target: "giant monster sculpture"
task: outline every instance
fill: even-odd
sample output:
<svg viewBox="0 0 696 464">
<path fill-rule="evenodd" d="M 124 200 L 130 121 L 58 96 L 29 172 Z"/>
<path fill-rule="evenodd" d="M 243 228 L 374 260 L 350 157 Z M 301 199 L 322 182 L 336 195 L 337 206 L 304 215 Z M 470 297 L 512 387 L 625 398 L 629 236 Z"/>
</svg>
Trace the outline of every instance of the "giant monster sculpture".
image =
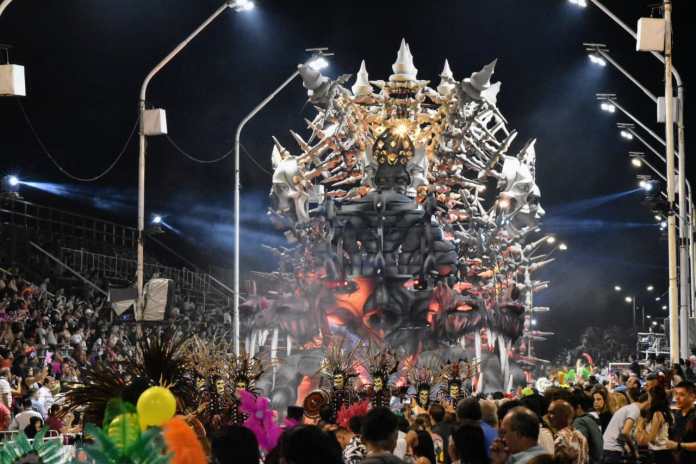
<svg viewBox="0 0 696 464">
<path fill-rule="evenodd" d="M 336 332 L 364 339 L 376 338 L 412 364 L 427 354 L 444 361 L 467 358 L 480 360 L 485 378 L 477 378 L 478 390 L 503 390 L 510 382 L 510 358 L 525 329 L 525 296 L 541 284 L 524 277 L 542 264 L 530 255 L 540 241 L 526 245 L 538 232 L 538 223 L 545 213 L 539 203 L 540 192 L 535 180 L 535 140 L 525 143 L 517 153 L 509 153 L 516 136 L 495 104 L 501 83 L 490 84 L 496 61 L 458 82 L 446 62 L 436 89 L 418 79 L 409 45 L 403 40 L 388 80 L 369 81 L 364 61 L 350 90 L 346 86 L 349 76 L 331 80 L 304 64 L 298 68 L 317 116 L 306 122 L 311 134 L 306 139 L 291 130 L 300 152 L 294 154 L 274 137 L 270 215 L 275 225 L 284 231 L 290 246 L 274 250 L 281 262 L 279 273 L 255 275 L 263 297 L 251 296 L 245 304 L 253 317 L 246 341 L 251 353 L 270 343 L 271 359 L 279 360 L 279 344 L 285 341 L 284 360 L 260 381 L 278 407 L 296 400 L 296 388 L 302 378 L 318 372 L 325 340 Z M 482 367 L 493 362 L 496 368 L 486 370 Z"/>
</svg>

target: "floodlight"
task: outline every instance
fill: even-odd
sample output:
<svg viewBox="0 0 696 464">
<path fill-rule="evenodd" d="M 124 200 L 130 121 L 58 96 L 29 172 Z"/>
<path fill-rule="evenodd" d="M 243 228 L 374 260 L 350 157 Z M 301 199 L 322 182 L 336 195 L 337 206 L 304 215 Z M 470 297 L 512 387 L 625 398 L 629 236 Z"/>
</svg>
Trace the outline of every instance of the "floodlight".
<svg viewBox="0 0 696 464">
<path fill-rule="evenodd" d="M 628 140 L 632 140 L 634 139 L 634 135 L 630 132 L 626 130 L 621 130 L 620 132 L 620 136 L 625 139 Z"/>
<path fill-rule="evenodd" d="M 616 292 L 620 292 L 622 289 L 622 287 L 618 285 L 616 285 L 615 284 L 614 289 Z"/>
<path fill-rule="evenodd" d="M 663 305 L 662 308 L 662 310 L 667 310 L 668 308 L 668 306 L 667 305 Z"/>
<path fill-rule="evenodd" d="M 546 239 L 546 243 L 551 245 L 555 243 L 556 240 L 554 236 L 550 236 Z"/>
<path fill-rule="evenodd" d="M 660 221 L 662 221 L 662 216 L 658 215 L 656 215 L 655 214 L 654 219 L 659 222 Z"/>
<path fill-rule="evenodd" d="M 560 243 L 558 247 L 559 250 L 562 251 L 567 251 L 568 248 L 566 244 L 564 243 Z"/>
<path fill-rule="evenodd" d="M 654 291 L 654 286 L 652 285 L 648 285 L 646 288 L 647 291 L 650 292 Z"/>
<path fill-rule="evenodd" d="M 13 197 L 18 198 L 19 196 L 20 181 L 18 177 L 14 175 L 7 175 L 2 178 L 0 188 L 0 194 L 7 195 Z"/>
<path fill-rule="evenodd" d="M 585 0 L 569 0 L 570 3 L 580 7 L 583 8 L 587 7 L 587 1 Z"/>
<path fill-rule="evenodd" d="M 591 62 L 598 65 L 602 67 L 605 67 L 607 63 L 605 59 L 598 55 L 596 54 L 592 53 L 588 55 Z"/>
<path fill-rule="evenodd" d="M 655 298 L 656 303 L 657 302 L 661 301 L 661 296 L 660 298 L 659 296 Z"/>
<path fill-rule="evenodd" d="M 319 71 L 329 66 L 329 64 L 327 60 L 322 56 L 318 56 L 313 58 L 308 61 L 307 65 L 316 71 Z"/>
<path fill-rule="evenodd" d="M 162 220 L 162 217 L 159 215 L 155 215 L 152 219 L 152 223 L 155 224 L 161 224 Z"/>
<path fill-rule="evenodd" d="M 600 109 L 603 111 L 610 113 L 615 113 L 616 109 L 615 105 L 611 103 L 606 102 L 602 102 L 600 105 Z"/>
<path fill-rule="evenodd" d="M 667 222 L 663 220 L 660 224 L 660 228 L 665 229 L 667 226 Z"/>
<path fill-rule="evenodd" d="M 648 192 L 652 191 L 653 187 L 652 182 L 651 182 L 644 180 L 640 180 L 639 183 L 639 187 L 647 192 Z"/>
<path fill-rule="evenodd" d="M 659 325 L 658 324 L 658 322 L 656 321 L 652 321 L 652 325 L 655 326 Z"/>
<path fill-rule="evenodd" d="M 631 303 L 633 302 L 633 298 L 630 296 L 626 296 L 625 298 L 625 302 L 627 303 Z"/>
<path fill-rule="evenodd" d="M 245 11 L 254 10 L 255 6 L 254 2 L 249 0 L 233 0 L 228 3 L 229 7 L 234 9 L 237 11 Z"/>
<path fill-rule="evenodd" d="M 642 163 L 643 164 L 641 159 L 637 157 L 632 157 L 631 159 L 631 163 L 635 168 L 639 168 L 642 167 Z"/>
</svg>

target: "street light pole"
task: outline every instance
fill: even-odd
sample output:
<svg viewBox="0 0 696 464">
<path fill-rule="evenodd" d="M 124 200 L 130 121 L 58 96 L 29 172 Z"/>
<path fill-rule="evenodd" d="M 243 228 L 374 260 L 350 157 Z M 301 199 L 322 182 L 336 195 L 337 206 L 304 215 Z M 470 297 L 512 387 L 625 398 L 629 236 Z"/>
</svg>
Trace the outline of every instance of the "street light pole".
<svg viewBox="0 0 696 464">
<path fill-rule="evenodd" d="M 673 116 L 673 110 L 672 77 L 676 81 L 679 101 L 678 122 L 678 142 L 680 158 L 679 163 L 679 204 L 683 205 L 685 201 L 685 146 L 684 113 L 685 101 L 683 81 L 677 69 L 672 66 L 672 31 L 671 18 L 672 8 L 670 0 L 664 0 L 665 36 L 665 55 L 652 51 L 652 55 L 665 64 L 665 92 L 669 91 L 670 93 L 665 93 L 665 106 L 667 114 L 665 119 L 666 131 L 672 132 Z M 674 215 L 669 215 L 672 219 L 668 239 L 668 244 L 670 275 L 670 327 L 676 323 L 672 314 L 673 311 L 676 317 L 678 301 L 676 285 L 676 237 Z M 638 39 L 636 32 L 627 25 L 598 0 L 589 0 L 608 16 L 634 39 Z M 672 162 L 668 164 L 667 176 L 672 187 L 672 198 L 669 205 L 673 209 L 674 197 L 674 155 L 667 153 Z M 694 239 L 691 237 L 685 238 L 680 234 L 680 247 L 682 262 L 682 274 L 687 265 L 684 260 L 686 247 L 685 241 Z M 679 344 L 679 337 L 670 329 L 670 346 L 673 342 Z M 682 302 L 681 313 L 686 314 L 685 302 Z M 675 348 L 671 346 L 670 351 L 674 362 Z M 693 288 L 690 297 L 694 299 Z M 673 152 L 673 133 L 671 139 Z M 686 231 L 686 226 L 681 228 Z"/>
<path fill-rule="evenodd" d="M 680 352 L 678 316 L 681 311 L 678 310 L 679 300 L 677 293 L 677 270 L 676 259 L 677 249 L 676 224 L 674 212 L 675 195 L 674 174 L 675 169 L 674 150 L 673 103 L 672 72 L 671 7 L 671 0 L 664 0 L 665 37 L 665 127 L 665 131 L 667 166 L 667 191 L 669 208 L 668 219 L 669 278 L 670 320 L 670 354 L 672 363 L 678 362 Z M 684 188 L 680 186 L 680 196 L 684 194 Z M 684 175 L 683 168 L 679 179 L 681 180 Z M 686 314 L 685 307 L 682 314 Z"/>
<path fill-rule="evenodd" d="M 277 88 L 250 112 L 241 122 L 238 126 L 235 134 L 234 183 L 234 264 L 233 311 L 234 337 L 234 347 L 236 356 L 240 354 L 240 315 L 239 310 L 240 298 L 240 192 L 241 188 L 240 181 L 240 143 L 241 133 L 244 126 L 282 90 L 299 75 L 299 66 L 298 69 Z"/>
<path fill-rule="evenodd" d="M 0 2 L 0 15 L 1 17 L 4 12 L 4 11 L 9 5 L 13 0 L 3 0 L 1 4 Z"/>
<path fill-rule="evenodd" d="M 146 156 L 146 137 L 144 123 L 144 117 L 146 106 L 146 99 L 147 89 L 152 78 L 216 18 L 224 11 L 229 8 L 233 8 L 238 11 L 254 5 L 247 0 L 227 0 L 196 29 L 180 43 L 150 71 L 144 80 L 140 89 L 138 110 L 139 114 L 139 151 L 138 174 L 138 231 L 137 254 L 137 282 L 138 300 L 136 316 L 141 318 L 144 307 L 144 297 L 143 293 L 144 281 L 144 236 L 145 214 L 145 178 Z"/>
<path fill-rule="evenodd" d="M 238 356 L 240 352 L 240 315 L 239 311 L 240 297 L 240 192 L 241 188 L 240 177 L 240 145 L 241 133 L 245 125 L 262 109 L 281 91 L 300 74 L 301 66 L 308 66 L 317 71 L 329 65 L 324 58 L 333 54 L 327 52 L 327 48 L 313 48 L 306 51 L 315 52 L 310 59 L 303 65 L 298 65 L 297 70 L 293 73 L 277 88 L 254 108 L 241 122 L 238 126 L 235 135 L 235 161 L 234 184 L 234 272 L 233 319 L 234 331 L 233 335 L 235 352 Z"/>
</svg>

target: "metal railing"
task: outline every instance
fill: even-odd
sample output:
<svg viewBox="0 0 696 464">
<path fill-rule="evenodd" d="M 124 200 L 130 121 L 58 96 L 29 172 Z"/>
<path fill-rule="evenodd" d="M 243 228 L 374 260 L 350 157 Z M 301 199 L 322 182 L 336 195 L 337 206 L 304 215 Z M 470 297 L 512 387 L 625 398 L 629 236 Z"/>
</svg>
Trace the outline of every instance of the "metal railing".
<svg viewBox="0 0 696 464">
<path fill-rule="evenodd" d="M 137 229 L 125 226 L 109 221 L 69 212 L 32 203 L 25 200 L 9 197 L 3 197 L 0 201 L 0 223 L 24 228 L 33 231 L 64 235 L 121 248 L 135 249 L 137 241 Z"/>
<path fill-rule="evenodd" d="M 67 264 L 82 274 L 92 271 L 96 271 L 102 274 L 106 279 L 116 279 L 128 281 L 134 281 L 137 267 L 137 260 L 133 259 L 90 252 L 82 249 L 61 248 L 61 259 Z M 145 275 L 150 278 L 156 275 L 162 278 L 172 279 L 184 290 L 197 292 L 204 296 L 212 294 L 225 300 L 232 296 L 232 290 L 226 285 L 210 274 L 192 271 L 186 268 L 176 268 L 154 263 L 145 263 Z"/>
</svg>

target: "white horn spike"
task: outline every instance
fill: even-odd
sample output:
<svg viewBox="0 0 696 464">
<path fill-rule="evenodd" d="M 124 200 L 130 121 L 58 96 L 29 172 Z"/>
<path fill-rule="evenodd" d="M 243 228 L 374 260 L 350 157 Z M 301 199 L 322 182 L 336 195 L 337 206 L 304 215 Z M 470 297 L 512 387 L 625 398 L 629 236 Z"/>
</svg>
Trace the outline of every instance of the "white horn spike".
<svg viewBox="0 0 696 464">
<path fill-rule="evenodd" d="M 366 61 L 362 60 L 360 68 L 357 74 L 355 84 L 351 88 L 351 89 L 355 97 L 362 97 L 370 95 L 372 92 L 372 88 L 369 82 L 369 77 L 366 68 L 365 62 Z"/>
</svg>

